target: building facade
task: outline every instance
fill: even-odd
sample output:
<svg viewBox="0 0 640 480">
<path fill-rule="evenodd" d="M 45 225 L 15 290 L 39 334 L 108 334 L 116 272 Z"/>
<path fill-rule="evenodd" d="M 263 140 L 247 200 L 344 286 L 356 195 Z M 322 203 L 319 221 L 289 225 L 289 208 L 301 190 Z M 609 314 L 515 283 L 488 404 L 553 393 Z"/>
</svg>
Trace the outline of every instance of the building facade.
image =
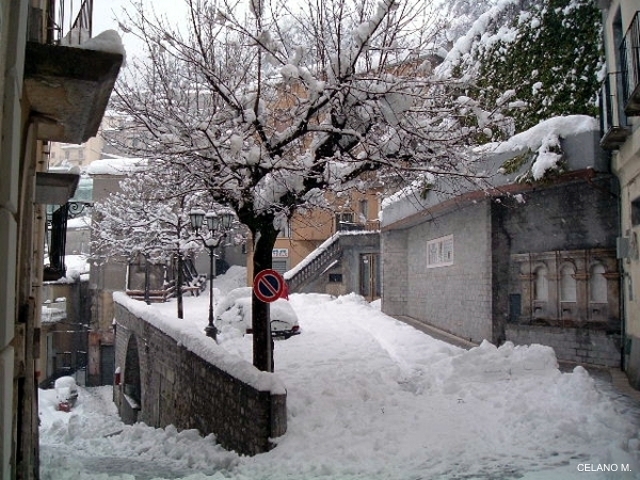
<svg viewBox="0 0 640 480">
<path fill-rule="evenodd" d="M 64 205 L 77 187 L 78 175 L 48 173 L 48 142 L 83 143 L 96 133 L 123 59 L 122 53 L 109 52 L 60 46 L 61 26 L 55 23 L 58 2 L 39 0 L 0 0 L 0 11 L 0 140 L 0 248 L 4 254 L 0 258 L 0 479 L 35 479 L 39 478 L 38 447 L 38 406 L 37 383 L 41 375 L 39 355 L 42 329 L 41 321 L 46 227 L 46 205 Z M 89 27 L 80 21 L 74 24 L 79 27 Z"/>
<path fill-rule="evenodd" d="M 327 194 L 329 206 L 295 213 L 288 226 L 278 237 L 274 246 L 272 260 L 273 269 L 285 275 L 291 289 L 296 292 L 310 292 L 340 295 L 355 292 L 372 300 L 380 297 L 379 224 L 379 211 L 381 191 L 378 187 L 363 191 L 354 189 L 339 196 Z M 247 261 L 247 284 L 251 285 L 253 277 L 251 243 L 249 238 Z M 329 255 L 325 247 L 327 243 L 331 243 Z"/>
<path fill-rule="evenodd" d="M 591 131 L 562 139 L 566 171 L 539 182 L 514 182 L 520 171 L 505 176 L 494 188 L 438 195 L 431 191 L 422 204 L 400 216 L 389 215 L 383 208 L 382 245 L 383 271 L 383 312 L 398 317 L 410 317 L 476 343 L 488 340 L 496 344 L 509 340 L 517 344 L 543 343 L 552 346 L 560 360 L 598 365 L 619 366 L 622 331 L 618 263 L 616 259 L 616 240 L 618 233 L 618 182 L 608 169 L 608 158 L 598 145 L 597 132 Z M 498 172 L 516 153 L 495 155 L 487 164 L 488 171 Z"/>
<path fill-rule="evenodd" d="M 640 0 L 598 0 L 597 4 L 602 8 L 606 64 L 607 70 L 601 93 L 601 145 L 611 151 L 612 169 L 620 183 L 620 237 L 618 245 L 622 278 L 622 307 L 624 314 L 624 369 L 633 387 L 640 388 L 640 246 L 638 237 L 640 233 L 640 131 L 640 38 Z"/>
</svg>

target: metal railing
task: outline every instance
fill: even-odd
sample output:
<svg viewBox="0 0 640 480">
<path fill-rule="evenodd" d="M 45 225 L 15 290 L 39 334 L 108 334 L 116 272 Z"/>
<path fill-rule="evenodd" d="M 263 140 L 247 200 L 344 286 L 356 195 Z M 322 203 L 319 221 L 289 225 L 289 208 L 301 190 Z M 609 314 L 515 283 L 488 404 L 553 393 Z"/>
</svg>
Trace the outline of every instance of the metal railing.
<svg viewBox="0 0 640 480">
<path fill-rule="evenodd" d="M 376 231 L 380 229 L 380 223 L 377 219 L 373 221 L 359 222 L 338 221 L 337 226 L 337 231 Z"/>
<path fill-rule="evenodd" d="M 67 0 L 49 0 L 48 14 L 47 43 L 52 44 L 57 44 L 64 38 L 66 34 L 72 32 L 71 35 L 75 37 L 71 42 L 80 43 L 82 31 L 91 38 L 92 34 L 93 0 L 82 0 L 78 9 L 74 9 L 74 2 Z M 65 27 L 68 24 L 69 26 L 66 31 Z M 74 19 L 72 23 L 70 19 Z"/>
<path fill-rule="evenodd" d="M 288 287 L 290 292 L 296 292 L 309 281 L 314 278 L 335 259 L 339 258 L 342 254 L 342 248 L 339 235 L 335 235 L 332 242 L 328 245 L 317 255 L 301 269 L 287 280 Z"/>
<path fill-rule="evenodd" d="M 621 72 L 613 72 L 608 74 L 603 82 L 599 96 L 600 123 L 601 137 L 601 147 L 607 149 L 616 149 L 625 141 L 630 131 L 626 115 L 619 94 L 622 90 L 622 76 Z"/>
<path fill-rule="evenodd" d="M 66 272 L 65 258 L 66 252 L 66 237 L 68 213 L 68 203 L 57 208 L 54 206 L 50 206 L 47 216 L 47 230 L 46 234 L 47 252 L 49 264 L 44 267 L 43 279 L 46 281 L 54 281 L 65 276 Z"/>
</svg>

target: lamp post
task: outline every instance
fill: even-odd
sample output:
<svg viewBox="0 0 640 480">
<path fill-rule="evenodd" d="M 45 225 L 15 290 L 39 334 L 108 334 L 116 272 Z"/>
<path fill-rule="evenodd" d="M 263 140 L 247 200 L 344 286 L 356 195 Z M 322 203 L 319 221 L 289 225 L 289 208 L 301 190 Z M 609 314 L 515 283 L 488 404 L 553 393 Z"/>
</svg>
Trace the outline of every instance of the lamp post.
<svg viewBox="0 0 640 480">
<path fill-rule="evenodd" d="M 221 211 L 219 215 L 211 211 L 206 213 L 202 210 L 198 209 L 192 209 L 189 214 L 191 226 L 195 233 L 208 251 L 210 261 L 209 282 L 209 301 L 208 324 L 205 330 L 206 335 L 216 340 L 218 331 L 214 324 L 213 307 L 213 281 L 215 273 L 215 268 L 214 261 L 215 255 L 214 251 L 226 236 L 234 217 L 233 213 L 227 209 Z M 207 228 L 209 234 L 205 236 L 199 233 L 204 224 Z"/>
</svg>

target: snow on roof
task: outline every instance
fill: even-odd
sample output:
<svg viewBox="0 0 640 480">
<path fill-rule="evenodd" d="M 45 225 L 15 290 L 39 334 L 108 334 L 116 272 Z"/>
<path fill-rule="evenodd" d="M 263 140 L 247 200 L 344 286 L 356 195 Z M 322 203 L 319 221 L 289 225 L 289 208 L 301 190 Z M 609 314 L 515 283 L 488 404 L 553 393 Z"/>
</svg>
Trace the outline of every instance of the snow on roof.
<svg viewBox="0 0 640 480">
<path fill-rule="evenodd" d="M 488 144 L 478 148 L 477 151 L 488 154 L 510 152 L 519 153 L 527 149 L 535 151 L 542 145 L 545 139 L 551 135 L 555 135 L 564 138 L 586 132 L 597 131 L 599 127 L 597 121 L 594 117 L 583 115 L 572 115 L 568 116 L 558 116 L 544 121 L 526 131 L 518 134 L 503 142 L 496 142 Z"/>
<path fill-rule="evenodd" d="M 551 118 L 503 142 L 496 142 L 478 147 L 470 154 L 476 158 L 470 167 L 477 175 L 482 176 L 484 186 L 472 179 L 438 178 L 433 181 L 433 188 L 426 195 L 422 195 L 425 182 L 421 180 L 413 183 L 382 201 L 380 218 L 382 226 L 389 225 L 459 195 L 484 188 L 510 185 L 518 182 L 518 178 L 529 170 L 533 180 L 541 180 L 547 171 L 555 169 L 562 158 L 569 170 L 579 170 L 591 167 L 600 168 L 605 160 L 601 150 L 597 148 L 598 123 L 595 118 L 583 115 L 572 115 Z M 532 152 L 532 159 L 528 159 L 517 171 L 506 171 L 503 167 L 506 161 L 528 152 Z M 557 153 L 555 147 L 561 147 L 565 155 Z"/>
<path fill-rule="evenodd" d="M 231 354 L 226 350 L 204 334 L 204 332 L 196 326 L 167 313 L 158 311 L 153 305 L 148 305 L 144 302 L 132 299 L 123 292 L 114 292 L 113 297 L 114 301 L 126 308 L 133 314 L 157 328 L 184 346 L 190 351 L 229 374 L 260 391 L 268 391 L 274 394 L 286 394 L 286 388 L 280 379 L 272 373 L 259 371 L 255 366 L 236 355 Z"/>
<path fill-rule="evenodd" d="M 92 175 L 107 175 L 122 176 L 144 169 L 147 164 L 147 160 L 140 158 L 131 158 L 122 157 L 118 158 L 111 158 L 96 160 L 89 165 L 87 169 L 87 174 Z"/>
<path fill-rule="evenodd" d="M 52 307 L 44 304 L 41 308 L 41 323 L 46 324 L 55 323 L 66 319 L 67 315 L 66 308 Z"/>
<path fill-rule="evenodd" d="M 89 33 L 85 30 L 79 30 L 76 28 L 70 31 L 61 41 L 61 45 L 81 49 L 99 51 L 110 53 L 120 54 L 126 57 L 126 52 L 120 36 L 116 31 L 111 29 L 104 31 L 92 38 L 87 38 Z"/>
</svg>

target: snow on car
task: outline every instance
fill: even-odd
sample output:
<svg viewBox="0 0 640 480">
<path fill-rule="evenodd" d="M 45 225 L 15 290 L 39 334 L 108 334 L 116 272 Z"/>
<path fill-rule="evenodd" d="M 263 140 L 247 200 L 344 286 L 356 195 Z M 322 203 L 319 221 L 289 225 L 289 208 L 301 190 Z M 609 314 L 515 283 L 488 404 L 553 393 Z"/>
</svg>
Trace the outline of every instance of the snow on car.
<svg viewBox="0 0 640 480">
<path fill-rule="evenodd" d="M 58 410 L 69 412 L 76 402 L 78 397 L 78 389 L 74 378 L 69 376 L 63 376 L 55 380 L 54 386 L 58 403 Z"/>
<path fill-rule="evenodd" d="M 241 287 L 230 291 L 217 305 L 215 311 L 215 319 L 216 327 L 223 333 L 230 327 L 237 329 L 244 333 L 252 333 L 252 287 Z M 300 329 L 297 315 L 287 300 L 279 299 L 270 304 L 271 332 L 273 338 L 289 338 L 300 333 Z"/>
</svg>

